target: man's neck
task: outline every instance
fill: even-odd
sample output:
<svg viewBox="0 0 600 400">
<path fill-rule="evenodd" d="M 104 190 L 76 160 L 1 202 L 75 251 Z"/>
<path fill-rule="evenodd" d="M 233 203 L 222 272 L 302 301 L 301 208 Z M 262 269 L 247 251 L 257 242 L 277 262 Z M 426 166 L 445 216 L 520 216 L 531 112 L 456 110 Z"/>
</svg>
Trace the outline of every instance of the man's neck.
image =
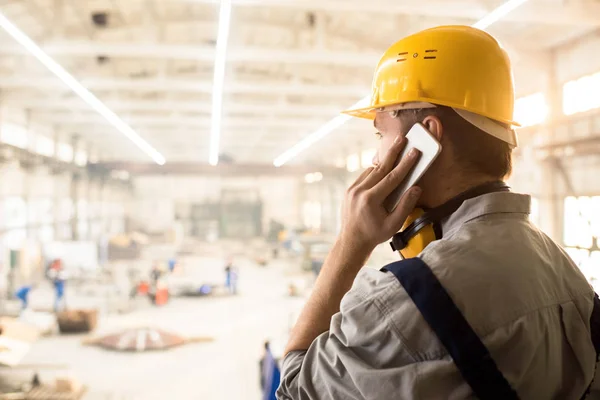
<svg viewBox="0 0 600 400">
<path fill-rule="evenodd" d="M 474 187 L 497 180 L 487 175 L 483 176 L 474 176 L 468 177 L 466 176 L 456 177 L 456 179 L 440 179 L 435 182 L 423 182 L 423 194 L 421 197 L 419 205 L 426 208 L 434 208 L 441 205 L 460 194 Z"/>
</svg>

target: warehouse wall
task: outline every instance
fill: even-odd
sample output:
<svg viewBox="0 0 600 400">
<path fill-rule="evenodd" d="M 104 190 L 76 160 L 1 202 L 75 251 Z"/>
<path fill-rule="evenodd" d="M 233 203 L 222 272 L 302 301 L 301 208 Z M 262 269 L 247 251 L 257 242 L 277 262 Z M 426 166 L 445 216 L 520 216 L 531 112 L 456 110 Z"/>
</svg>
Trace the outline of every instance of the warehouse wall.
<svg viewBox="0 0 600 400">
<path fill-rule="evenodd" d="M 132 217 L 146 228 L 152 231 L 157 231 L 171 228 L 175 220 L 175 208 L 178 203 L 192 203 L 215 202 L 221 200 L 221 191 L 232 190 L 242 190 L 252 193 L 257 193 L 263 203 L 263 227 L 267 224 L 270 219 L 275 219 L 289 226 L 295 226 L 301 223 L 301 191 L 302 183 L 298 178 L 286 177 L 278 178 L 274 177 L 238 178 L 204 177 L 174 176 L 147 176 L 135 178 L 135 201 L 132 210 Z"/>
<path fill-rule="evenodd" d="M 350 183 L 346 180 L 338 179 L 335 177 L 326 176 L 323 180 L 315 183 L 304 183 L 302 193 L 302 204 L 319 203 L 319 213 L 320 217 L 318 222 L 319 228 L 322 232 L 331 233 L 338 233 L 341 222 L 341 208 L 345 192 Z M 303 221 L 304 225 L 309 226 L 309 221 L 306 220 L 308 216 L 304 215 Z"/>
<path fill-rule="evenodd" d="M 20 213 L 19 209 L 26 208 L 27 218 L 22 223 L 29 239 L 64 239 L 79 238 L 83 239 L 98 238 L 101 234 L 123 229 L 130 194 L 123 186 L 95 179 L 83 168 L 78 169 L 75 179 L 73 170 L 56 173 L 52 173 L 46 166 L 36 166 L 25 170 L 16 160 L 0 164 L 0 232 L 6 232 L 0 238 L 6 245 L 6 236 L 11 236 L 13 232 L 7 232 L 8 228 L 19 228 L 13 225 L 9 227 L 5 224 L 8 212 Z M 63 162 L 82 166 L 86 165 L 89 149 L 86 144 L 48 124 L 42 124 L 31 118 L 31 114 L 25 110 L 9 106 L 9 102 L 0 98 L 0 141 L 25 150 L 32 154 L 58 159 Z M 16 210 L 6 210 L 6 199 L 19 203 L 21 198 L 26 204 L 15 204 Z M 3 158 L 11 159 L 11 151 L 9 147 L 2 153 Z M 32 227 L 45 224 L 44 231 Z"/>
<path fill-rule="evenodd" d="M 518 98 L 538 92 L 544 88 L 547 80 L 548 80 L 548 72 L 544 70 L 544 66 L 550 61 L 550 57 L 546 56 L 539 60 L 537 55 L 532 55 L 532 60 L 524 60 L 516 62 L 513 61 L 514 67 L 515 96 Z M 518 68 L 520 63 L 532 63 L 535 62 L 538 68 L 533 67 L 533 68 L 522 69 Z"/>
<path fill-rule="evenodd" d="M 30 279 L 35 267 L 41 264 L 41 246 L 52 242 L 77 240 L 96 241 L 104 236 L 124 232 L 131 193 L 123 186 L 91 180 L 83 173 L 75 185 L 71 173 L 52 174 L 44 168 L 24 169 L 15 162 L 0 164 L 0 291 L 6 287 L 9 268 L 11 251 L 18 252 L 19 258 L 17 271 L 14 277 L 16 284 L 26 282 Z"/>
<path fill-rule="evenodd" d="M 596 136 L 600 133 L 600 112 L 592 111 L 588 113 L 578 114 L 565 118 L 563 111 L 562 87 L 567 82 L 588 75 L 600 72 L 600 30 L 571 41 L 556 49 L 551 59 L 553 63 L 544 73 L 547 79 L 546 83 L 541 89 L 545 92 L 550 112 L 547 124 L 536 128 L 522 131 L 520 135 L 530 142 L 531 147 L 539 144 L 564 143 L 574 139 Z M 530 193 L 539 200 L 539 226 L 555 240 L 562 244 L 564 233 L 564 204 L 566 196 L 600 196 L 600 182 L 597 178 L 600 165 L 595 156 L 560 157 L 561 169 L 551 160 L 538 160 L 530 147 L 520 160 L 524 168 L 519 167 L 520 176 L 516 178 L 517 186 Z"/>
<path fill-rule="evenodd" d="M 39 226 L 46 225 L 54 231 L 50 236 L 54 239 L 73 239 L 72 228 L 77 228 L 79 239 L 96 239 L 105 233 L 121 231 L 130 208 L 131 192 L 125 187 L 89 178 L 83 171 L 75 185 L 72 174 L 68 172 L 53 174 L 44 167 L 25 169 L 14 163 L 0 164 L 0 235 L 0 241 L 10 233 L 11 228 L 25 229 L 28 238 L 44 240 L 39 234 Z M 10 216 L 6 215 L 10 210 L 6 209 L 6 200 L 20 198 L 25 202 L 27 210 L 27 220 L 23 227 L 10 226 L 6 225 Z M 40 206 L 39 202 L 46 202 L 47 206 Z"/>
<path fill-rule="evenodd" d="M 569 80 L 576 79 L 582 76 L 600 71 L 600 53 L 598 50 L 600 47 L 600 30 L 566 44 L 556 51 L 556 72 L 558 80 L 563 83 Z"/>
</svg>

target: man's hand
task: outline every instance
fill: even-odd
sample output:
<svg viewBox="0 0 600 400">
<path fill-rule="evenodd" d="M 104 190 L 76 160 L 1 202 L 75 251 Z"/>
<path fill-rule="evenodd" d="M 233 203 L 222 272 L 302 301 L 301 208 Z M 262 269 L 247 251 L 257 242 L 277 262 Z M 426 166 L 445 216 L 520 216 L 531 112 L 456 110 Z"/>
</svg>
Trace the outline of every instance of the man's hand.
<svg viewBox="0 0 600 400">
<path fill-rule="evenodd" d="M 401 228 L 406 218 L 413 209 L 421 193 L 419 188 L 414 187 L 404 194 L 399 204 L 391 214 L 386 211 L 383 205 L 385 199 L 405 178 L 419 156 L 418 152 L 408 156 L 394 168 L 395 161 L 404 147 L 406 139 L 400 137 L 394 144 L 381 164 L 364 172 L 349 189 L 344 204 L 342 234 L 327 257 L 316 282 L 315 287 L 296 324 L 291 333 L 285 353 L 298 350 L 306 350 L 318 335 L 328 330 L 331 318 L 340 308 L 341 299 L 350 289 L 357 274 L 367 260 L 375 246 L 388 239 Z"/>
<path fill-rule="evenodd" d="M 418 159 L 420 153 L 415 148 L 394 168 L 395 162 L 406 144 L 406 138 L 398 136 L 396 140 L 381 163 L 364 171 L 348 190 L 344 202 L 342 218 L 342 228 L 340 238 L 346 245 L 355 249 L 364 249 L 370 253 L 377 245 L 389 239 L 400 230 L 408 215 L 412 212 L 421 193 L 421 189 L 415 186 L 408 190 L 402 197 L 398 205 L 392 213 L 388 213 L 384 206 L 384 201 L 404 180 Z"/>
</svg>

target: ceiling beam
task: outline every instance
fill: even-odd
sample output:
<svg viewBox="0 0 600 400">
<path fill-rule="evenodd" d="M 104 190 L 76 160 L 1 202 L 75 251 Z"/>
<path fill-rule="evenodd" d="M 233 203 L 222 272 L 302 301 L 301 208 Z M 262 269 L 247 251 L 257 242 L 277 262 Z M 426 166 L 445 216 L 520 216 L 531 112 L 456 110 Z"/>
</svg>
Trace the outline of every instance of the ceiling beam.
<svg viewBox="0 0 600 400">
<path fill-rule="evenodd" d="M 104 43 L 96 41 L 62 41 L 45 43 L 42 47 L 47 53 L 55 57 L 92 57 L 103 56 L 129 58 L 186 60 L 204 62 L 210 65 L 214 60 L 214 46 L 208 46 L 204 44 L 186 45 L 180 45 L 164 43 L 137 43 L 133 42 L 111 43 Z M 352 51 L 341 51 L 322 49 L 305 49 L 291 50 L 246 46 L 231 49 L 227 55 L 227 63 L 259 63 L 332 65 L 373 68 L 381 56 L 381 51 L 368 50 Z M 524 39 L 518 43 L 502 42 L 514 54 L 536 56 L 530 52 L 540 51 L 540 42 L 529 43 Z M 22 46 L 7 43 L 0 47 L 0 55 L 7 56 L 28 54 Z"/>
<path fill-rule="evenodd" d="M 211 113 L 211 102 L 191 101 L 159 100 L 119 100 L 117 101 L 106 101 L 105 104 L 113 110 L 120 112 L 167 112 Z M 331 106 L 309 105 L 285 103 L 278 103 L 273 105 L 250 103 L 228 102 L 225 107 L 228 114 L 237 113 L 302 115 L 309 116 L 330 116 L 340 111 L 339 107 Z M 33 110 L 62 110 L 85 111 L 89 110 L 89 106 L 78 99 L 41 98 L 32 96 L 28 98 L 17 98 L 9 100 L 11 107 Z"/>
<path fill-rule="evenodd" d="M 280 126 L 274 123 L 264 125 L 260 122 L 246 121 L 245 127 L 235 127 L 241 120 L 233 121 L 233 125 L 226 125 L 224 131 L 224 143 L 232 143 L 246 147 L 250 144 L 246 141 L 249 137 L 253 139 L 263 134 L 261 142 L 270 143 L 277 140 L 280 145 L 293 144 L 302 136 L 306 134 L 307 124 L 301 125 L 297 130 L 290 126 Z M 173 124 L 169 125 L 151 124 L 143 127 L 144 137 L 154 141 L 163 141 L 167 143 L 171 140 L 192 140 L 195 144 L 200 143 L 207 138 L 208 129 L 206 128 Z M 105 126 L 88 122 L 69 125 L 68 123 L 54 125 L 56 130 L 66 135 L 76 133 L 82 135 L 89 135 L 89 140 L 119 145 L 119 136 L 114 134 Z M 355 121 L 340 128 L 340 132 L 365 135 L 370 139 L 375 139 L 373 133 L 374 129 L 369 121 Z M 38 124 L 44 124 L 42 120 L 34 120 Z M 281 138 L 290 143 L 283 143 Z M 240 141 L 240 136 L 246 139 Z"/>
<path fill-rule="evenodd" d="M 357 0 L 232 0 L 234 6 L 260 6 L 268 8 L 278 7 L 302 10 L 323 10 L 337 13 L 344 12 L 354 12 L 378 14 L 398 14 L 429 17 L 450 18 L 460 18 L 474 21 L 480 19 L 489 13 L 494 7 L 492 6 L 486 7 L 481 0 L 460 0 L 456 1 L 438 0 L 416 2 L 402 1 L 373 0 L 369 1 Z M 523 6 L 516 12 L 507 15 L 502 19 L 508 21 L 558 25 L 600 25 L 600 4 L 592 1 L 581 1 L 577 2 L 563 2 L 561 6 L 551 6 L 535 2 Z M 169 0 L 202 3 L 218 3 L 218 0 Z"/>
<path fill-rule="evenodd" d="M 246 128 L 254 126 L 262 128 L 285 128 L 312 129 L 323 123 L 323 118 L 308 119 L 306 118 L 264 118 L 264 116 L 257 115 L 253 117 L 244 117 L 240 118 L 230 117 L 226 117 L 223 121 L 223 126 L 229 128 Z M 178 127 L 210 128 L 211 124 L 210 117 L 179 116 L 135 115 L 122 114 L 122 118 L 129 124 L 136 126 L 170 126 L 176 129 Z M 41 123 L 45 123 L 58 124 L 63 126 L 86 125 L 108 125 L 108 122 L 102 118 L 92 113 L 80 114 L 82 113 L 32 112 L 31 115 L 32 120 Z"/>
<path fill-rule="evenodd" d="M 159 167 L 153 165 L 149 163 L 139 163 L 116 162 L 112 163 L 107 163 L 95 164 L 100 168 L 112 170 L 125 170 L 134 175 L 161 175 L 165 174 L 176 175 L 230 176 L 278 176 L 295 175 L 302 176 L 308 173 L 319 172 L 323 174 L 325 179 L 331 176 L 345 175 L 347 173 L 345 169 L 321 165 L 287 165 L 277 168 L 270 164 L 230 164 L 222 163 L 215 167 L 208 164 L 177 162 L 171 162 Z"/>
<path fill-rule="evenodd" d="M 197 93 L 212 93 L 212 82 L 208 80 L 204 81 L 196 79 L 152 78 L 148 79 L 116 78 L 97 78 L 83 78 L 79 81 L 87 88 L 94 91 L 143 91 Z M 330 85 L 308 84 L 281 82 L 258 83 L 242 82 L 227 82 L 223 90 L 228 93 L 258 94 L 279 95 L 286 94 L 333 97 L 360 97 L 369 92 L 369 85 Z M 56 78 L 44 76 L 32 76 L 15 75 L 11 76 L 0 76 L 0 89 L 21 89 L 26 88 L 40 90 L 65 90 L 63 83 Z"/>
<path fill-rule="evenodd" d="M 214 47 L 202 44 L 194 45 L 180 45 L 153 43 L 104 43 L 93 41 L 63 41 L 54 43 L 47 43 L 42 46 L 43 50 L 54 57 L 74 56 L 95 57 L 101 55 L 113 57 L 186 60 L 199 61 L 210 63 L 214 61 L 215 52 Z M 381 56 L 380 52 L 372 51 L 351 52 L 303 49 L 304 50 L 290 50 L 249 47 L 233 48 L 228 51 L 227 58 L 227 63 L 272 62 L 290 64 L 324 64 L 333 65 L 374 67 Z M 28 53 L 21 46 L 6 44 L 0 47 L 0 55 L 23 55 Z"/>
<path fill-rule="evenodd" d="M 565 158 L 589 155 L 598 155 L 600 152 L 600 135 L 594 135 L 584 138 L 552 143 L 534 147 L 536 158 L 543 159 L 555 157 L 563 159 Z"/>
</svg>

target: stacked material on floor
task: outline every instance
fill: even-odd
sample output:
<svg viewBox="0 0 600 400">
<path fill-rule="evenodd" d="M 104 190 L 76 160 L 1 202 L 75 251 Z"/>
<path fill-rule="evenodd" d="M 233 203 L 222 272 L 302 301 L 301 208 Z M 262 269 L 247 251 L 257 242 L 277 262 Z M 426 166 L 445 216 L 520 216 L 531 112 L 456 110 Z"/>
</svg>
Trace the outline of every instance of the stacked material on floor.
<svg viewBox="0 0 600 400">
<path fill-rule="evenodd" d="M 75 380 L 70 378 L 61 378 L 56 380 L 55 385 L 40 385 L 33 388 L 22 398 L 28 400 L 78 400 L 82 398 L 86 391 L 86 387 Z"/>
<path fill-rule="evenodd" d="M 104 336 L 97 338 L 87 339 L 82 343 L 90 345 L 96 345 L 109 350 L 137 352 L 160 350 L 164 350 L 185 344 L 196 342 L 209 342 L 214 339 L 207 337 L 201 337 L 189 338 L 157 328 L 134 328 L 132 329 L 127 329 L 121 332 Z"/>
<path fill-rule="evenodd" d="M 47 336 L 53 334 L 56 330 L 57 320 L 55 314 L 50 312 L 44 312 L 27 309 L 23 311 L 19 317 L 19 321 L 30 325 L 34 327 L 38 330 L 40 335 Z"/>
<path fill-rule="evenodd" d="M 32 383 L 26 383 L 19 385 L 20 389 L 4 392 L 0 392 L 0 400 L 80 400 L 88 389 L 73 378 L 58 378 L 53 385 L 45 384 L 40 383 L 38 376 L 35 375 Z"/>
<path fill-rule="evenodd" d="M 14 318 L 2 317 L 0 320 L 0 365 L 12 367 L 18 365 L 29 351 L 32 345 L 39 338 L 39 331 L 33 326 L 29 324 L 21 322 Z"/>
<path fill-rule="evenodd" d="M 138 258 L 140 256 L 140 252 L 143 247 L 149 243 L 149 240 L 147 236 L 141 233 L 133 232 L 134 233 L 116 235 L 110 238 L 108 245 L 108 256 L 109 260 L 130 260 Z"/>
<path fill-rule="evenodd" d="M 203 284 L 201 285 L 189 286 L 180 290 L 179 295 L 189 297 L 200 297 L 209 296 L 220 291 L 216 290 L 218 285 L 210 284 Z"/>
</svg>

